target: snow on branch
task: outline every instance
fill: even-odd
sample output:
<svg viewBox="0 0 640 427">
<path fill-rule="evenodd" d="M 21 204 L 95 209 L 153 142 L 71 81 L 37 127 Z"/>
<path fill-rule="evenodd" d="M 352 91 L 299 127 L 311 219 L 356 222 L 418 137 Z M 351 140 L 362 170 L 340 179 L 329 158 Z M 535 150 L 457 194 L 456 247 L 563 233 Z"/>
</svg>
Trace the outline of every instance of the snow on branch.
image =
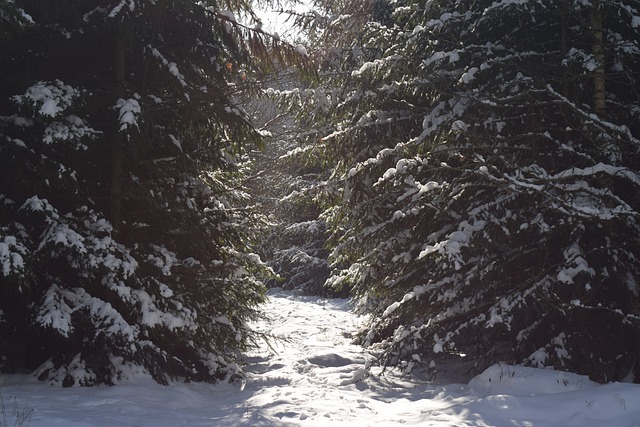
<svg viewBox="0 0 640 427">
<path fill-rule="evenodd" d="M 119 98 L 116 103 L 114 108 L 119 109 L 119 115 L 118 119 L 120 124 L 120 131 L 125 131 L 130 128 L 134 127 L 138 128 L 138 116 L 141 112 L 141 108 L 137 100 L 131 98 L 127 99 Z"/>
<path fill-rule="evenodd" d="M 590 121 L 612 131 L 625 136 L 631 142 L 640 145 L 640 140 L 634 137 L 628 127 L 624 125 L 617 125 L 607 121 L 593 113 L 589 113 L 578 106 L 573 102 L 553 89 L 549 83 L 546 88 L 554 97 L 569 105 L 577 112 Z"/>
<path fill-rule="evenodd" d="M 71 106 L 74 100 L 82 93 L 77 89 L 65 84 L 58 79 L 53 82 L 49 82 L 41 81 L 28 88 L 24 95 L 16 95 L 11 98 L 21 106 L 31 105 L 34 109 L 34 114 L 50 117 L 55 117 Z"/>
<path fill-rule="evenodd" d="M 94 324 L 98 325 L 100 331 L 108 335 L 119 335 L 125 337 L 132 342 L 138 335 L 138 329 L 132 326 L 107 302 L 90 295 L 82 288 L 75 288 L 71 290 L 62 289 L 57 285 L 53 283 L 45 295 L 40 309 L 36 318 L 36 322 L 41 325 L 51 327 L 63 336 L 68 337 L 74 330 L 72 319 L 73 314 L 81 309 L 86 309 L 94 320 Z"/>
<path fill-rule="evenodd" d="M 18 242 L 15 236 L 3 236 L 0 241 L 0 267 L 2 270 L 2 276 L 6 277 L 12 274 L 19 273 L 24 270 L 24 262 L 23 255 L 26 255 L 28 249 L 20 242 Z"/>
<path fill-rule="evenodd" d="M 595 175 L 599 173 L 604 173 L 613 176 L 620 176 L 625 178 L 637 185 L 640 185 L 640 176 L 636 173 L 629 169 L 624 167 L 618 167 L 601 163 L 595 165 L 590 167 L 582 168 L 573 167 L 552 176 L 549 178 L 556 180 L 578 176 L 588 176 Z"/>
<path fill-rule="evenodd" d="M 177 65 L 175 62 L 171 62 L 165 58 L 159 50 L 155 48 L 150 45 L 147 45 L 147 49 L 149 49 L 154 57 L 160 61 L 160 63 L 166 67 L 170 74 L 174 76 L 183 87 L 187 87 L 187 83 L 185 79 L 183 74 L 179 70 Z"/>
<path fill-rule="evenodd" d="M 594 269 L 590 267 L 584 256 L 583 250 L 577 242 L 574 242 L 574 244 L 565 250 L 564 253 L 565 262 L 560 270 L 557 274 L 557 278 L 558 282 L 569 284 L 573 284 L 576 276 L 581 273 L 585 273 L 592 277 L 596 277 L 596 273 Z"/>
<path fill-rule="evenodd" d="M 135 10 L 135 5 L 136 7 L 134 0 L 121 0 L 119 4 L 114 7 L 111 11 L 108 16 L 109 18 L 113 18 L 117 16 L 123 9 L 126 6 L 129 11 L 132 12 Z"/>
<path fill-rule="evenodd" d="M 55 222 L 44 233 L 38 250 L 41 250 L 50 243 L 52 246 L 61 245 L 66 248 L 74 248 L 79 253 L 83 254 L 87 252 L 87 250 L 84 244 L 84 237 L 70 228 L 68 224 L 61 222 Z"/>
<path fill-rule="evenodd" d="M 454 263 L 456 270 L 459 270 L 464 263 L 461 254 L 462 247 L 468 246 L 473 235 L 485 228 L 486 221 L 482 220 L 473 222 L 463 221 L 456 230 L 447 235 L 445 240 L 440 241 L 433 244 L 427 244 L 417 257 L 421 259 L 432 253 L 439 253 L 448 256 L 450 260 Z"/>
<path fill-rule="evenodd" d="M 34 212 L 48 212 L 47 216 L 50 216 L 53 220 L 60 218 L 55 208 L 49 203 L 47 199 L 42 199 L 37 196 L 33 196 L 28 198 L 18 210 L 26 210 Z"/>
<path fill-rule="evenodd" d="M 50 144 L 55 142 L 68 141 L 76 141 L 84 137 L 88 137 L 91 138 L 100 133 L 87 125 L 86 122 L 79 117 L 74 115 L 70 115 L 64 118 L 64 121 L 57 121 L 50 123 L 44 131 L 43 143 Z M 80 147 L 87 149 L 86 145 L 81 144 Z"/>
<path fill-rule="evenodd" d="M 71 316 L 73 311 L 65 301 L 62 295 L 62 290 L 56 285 L 52 285 L 46 293 L 41 304 L 41 308 L 36 318 L 36 322 L 43 326 L 51 327 L 63 336 L 68 337 L 73 328 L 71 320 Z"/>
<path fill-rule="evenodd" d="M 167 310 L 164 310 L 159 307 L 155 297 L 144 290 L 133 290 L 132 295 L 139 305 L 140 318 L 138 322 L 146 327 L 152 328 L 160 326 L 173 331 L 180 329 L 196 330 L 198 326 L 196 322 L 196 313 L 184 306 L 178 304 L 179 308 L 176 307 L 177 313 L 173 313 Z M 172 293 L 171 289 L 165 285 L 159 284 L 158 286 L 161 293 L 164 297 L 168 298 Z"/>
</svg>

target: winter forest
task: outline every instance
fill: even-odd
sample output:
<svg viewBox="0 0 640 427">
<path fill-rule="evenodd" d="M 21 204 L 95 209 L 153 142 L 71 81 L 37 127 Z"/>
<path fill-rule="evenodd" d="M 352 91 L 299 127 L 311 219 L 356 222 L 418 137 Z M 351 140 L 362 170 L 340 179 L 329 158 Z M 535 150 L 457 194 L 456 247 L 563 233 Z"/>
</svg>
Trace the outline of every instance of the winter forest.
<svg viewBox="0 0 640 427">
<path fill-rule="evenodd" d="M 302 12 L 296 1 L 204 0 L 0 0 L 0 374 L 32 373 L 39 381 L 63 387 L 113 385 L 142 370 L 162 385 L 174 382 L 235 383 L 243 381 L 249 364 L 241 355 L 272 336 L 250 325 L 263 317 L 268 288 L 284 288 L 300 295 L 350 299 L 351 309 L 367 320 L 350 332 L 353 343 L 375 356 L 371 364 L 409 376 L 419 373 L 430 379 L 455 370 L 466 382 L 496 363 L 571 372 L 600 383 L 640 381 L 640 0 L 309 0 Z M 282 36 L 262 22 L 260 10 L 279 10 L 290 31 Z"/>
</svg>

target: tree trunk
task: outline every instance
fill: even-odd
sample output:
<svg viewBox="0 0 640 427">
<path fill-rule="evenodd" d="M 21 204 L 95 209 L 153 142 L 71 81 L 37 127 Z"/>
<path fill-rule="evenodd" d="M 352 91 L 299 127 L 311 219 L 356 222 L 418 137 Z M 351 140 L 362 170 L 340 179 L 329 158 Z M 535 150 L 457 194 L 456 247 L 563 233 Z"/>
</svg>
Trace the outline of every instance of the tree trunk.
<svg viewBox="0 0 640 427">
<path fill-rule="evenodd" d="M 593 98 L 594 110 L 598 113 L 604 113 L 605 109 L 605 70 L 604 66 L 605 62 L 604 39 L 603 34 L 603 13 L 599 6 L 599 2 L 596 2 L 590 13 L 590 17 L 593 35 L 592 53 L 596 62 L 596 67 L 593 72 L 593 79 L 594 89 Z"/>
<path fill-rule="evenodd" d="M 118 237 L 121 228 L 122 216 L 122 185 L 123 163 L 123 146 L 121 136 L 117 129 L 113 135 L 111 143 L 110 174 L 109 201 L 109 215 L 113 228 L 115 237 Z M 116 35 L 116 39 L 114 51 L 114 83 L 113 90 L 114 98 L 122 95 L 125 78 L 125 71 L 126 49 L 123 35 L 119 31 Z"/>
<path fill-rule="evenodd" d="M 562 9 L 560 13 L 560 25 L 561 49 L 562 57 L 564 60 L 567 56 L 568 51 L 567 28 L 567 18 L 566 1 L 564 1 Z M 570 100 L 570 91 L 569 80 L 570 76 L 569 74 L 568 67 L 564 66 L 563 69 L 563 81 L 562 92 L 564 97 Z"/>
<path fill-rule="evenodd" d="M 567 1 L 563 0 L 562 7 L 560 14 L 560 23 L 561 51 L 563 59 L 567 58 L 568 51 L 567 18 Z M 571 99 L 570 74 L 569 70 L 567 66 L 562 66 L 562 94 L 567 99 Z M 566 143 L 570 142 L 572 138 L 572 130 L 567 126 L 564 133 L 564 139 Z"/>
</svg>

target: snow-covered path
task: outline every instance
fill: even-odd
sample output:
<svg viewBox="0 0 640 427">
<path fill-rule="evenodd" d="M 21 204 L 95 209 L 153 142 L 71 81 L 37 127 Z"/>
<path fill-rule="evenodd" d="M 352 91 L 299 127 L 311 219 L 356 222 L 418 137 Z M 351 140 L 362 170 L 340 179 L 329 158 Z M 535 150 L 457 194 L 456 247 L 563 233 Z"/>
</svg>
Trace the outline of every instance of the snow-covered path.
<svg viewBox="0 0 640 427">
<path fill-rule="evenodd" d="M 27 376 L 0 376 L 0 388 L 6 419 L 0 413 L 0 425 L 15 426 L 13 412 L 33 411 L 28 427 L 72 426 L 103 427 L 122 426 L 138 427 L 191 426 L 401 426 L 472 426 L 567 427 L 640 426 L 640 386 L 627 384 L 595 385 L 584 377 L 547 370 L 508 366 L 494 366 L 469 384 L 436 385 L 393 376 L 379 376 L 377 371 L 365 378 L 364 368 L 368 355 L 360 348 L 351 344 L 351 334 L 361 320 L 349 312 L 346 300 L 326 300 L 274 290 L 265 309 L 270 319 L 257 325 L 257 329 L 284 338 L 247 355 L 248 373 L 246 386 L 195 384 L 175 384 L 163 387 L 142 375 L 113 387 L 78 388 L 64 389 L 50 387 Z"/>
<path fill-rule="evenodd" d="M 357 318 L 348 311 L 346 300 L 324 300 L 313 297 L 294 296 L 285 292 L 271 293 L 271 302 L 266 310 L 271 322 L 259 326 L 263 331 L 280 338 L 272 343 L 272 348 L 265 346 L 248 357 L 248 382 L 245 389 L 253 392 L 247 402 L 254 412 L 264 414 L 276 421 L 288 422 L 313 421 L 324 424 L 347 420 L 367 405 L 367 401 L 357 387 L 357 382 L 365 371 L 365 355 L 360 347 L 351 344 L 351 334 L 357 327 Z"/>
</svg>

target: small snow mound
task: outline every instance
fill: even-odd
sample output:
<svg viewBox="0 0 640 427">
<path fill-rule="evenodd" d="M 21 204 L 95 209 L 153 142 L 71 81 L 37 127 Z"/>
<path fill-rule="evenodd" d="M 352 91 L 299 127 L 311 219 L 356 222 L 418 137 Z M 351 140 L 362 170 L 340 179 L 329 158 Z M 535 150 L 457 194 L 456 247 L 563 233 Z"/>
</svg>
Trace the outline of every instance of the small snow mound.
<svg viewBox="0 0 640 427">
<path fill-rule="evenodd" d="M 470 393 L 482 396 L 500 395 L 523 396 L 554 394 L 590 388 L 598 385 L 582 375 L 554 370 L 512 365 L 497 364 L 488 368 L 469 382 Z"/>
<path fill-rule="evenodd" d="M 334 353 L 329 353 L 327 354 L 323 354 L 312 356 L 306 360 L 310 363 L 322 367 L 340 367 L 363 362 L 362 360 L 358 361 L 353 360 L 339 355 Z"/>
<path fill-rule="evenodd" d="M 218 10 L 218 14 L 227 20 L 235 23 L 236 22 L 236 18 L 234 13 L 233 12 L 229 10 L 221 9 L 222 10 Z"/>
<path fill-rule="evenodd" d="M 305 56 L 309 56 L 308 52 L 305 46 L 301 44 L 299 44 L 295 46 L 295 50 L 301 55 L 307 57 Z"/>
<path fill-rule="evenodd" d="M 350 378 L 349 378 L 345 380 L 340 383 L 341 386 L 345 386 L 350 384 L 354 384 L 366 380 L 369 376 L 369 370 L 365 368 L 359 368 L 352 372 Z"/>
</svg>

